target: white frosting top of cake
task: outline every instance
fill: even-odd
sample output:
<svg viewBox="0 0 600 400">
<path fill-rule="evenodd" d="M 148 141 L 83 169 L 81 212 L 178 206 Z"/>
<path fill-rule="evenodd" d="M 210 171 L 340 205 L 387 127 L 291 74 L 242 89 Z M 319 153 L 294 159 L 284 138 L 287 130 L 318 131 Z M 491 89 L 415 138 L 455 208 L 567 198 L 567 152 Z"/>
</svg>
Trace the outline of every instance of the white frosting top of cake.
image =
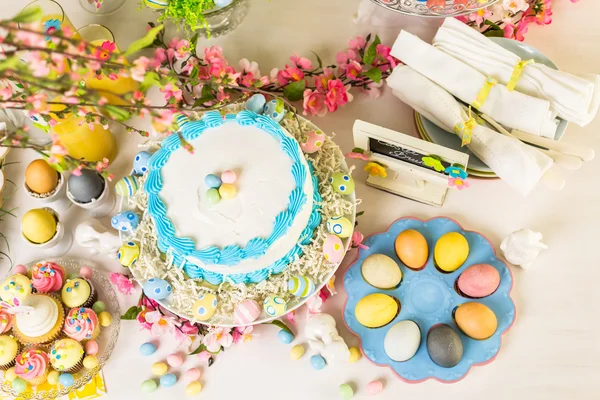
<svg viewBox="0 0 600 400">
<path fill-rule="evenodd" d="M 29 312 L 16 315 L 16 323 L 19 330 L 24 334 L 31 337 L 36 337 L 41 336 L 49 332 L 56 324 L 59 313 L 57 304 L 54 300 L 47 296 L 41 295 L 33 295 L 26 298 L 23 305 L 33 308 Z"/>
</svg>

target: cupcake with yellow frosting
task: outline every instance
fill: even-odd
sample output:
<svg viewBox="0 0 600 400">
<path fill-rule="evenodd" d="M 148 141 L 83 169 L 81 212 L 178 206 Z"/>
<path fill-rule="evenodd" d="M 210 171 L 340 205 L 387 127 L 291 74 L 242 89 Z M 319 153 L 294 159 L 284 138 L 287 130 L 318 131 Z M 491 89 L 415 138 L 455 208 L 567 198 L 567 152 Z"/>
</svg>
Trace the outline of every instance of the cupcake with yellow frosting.
<svg viewBox="0 0 600 400">
<path fill-rule="evenodd" d="M 7 370 L 15 365 L 15 359 L 20 350 L 20 345 L 14 337 L 6 335 L 0 335 L 0 370 L 6 371 Z"/>
<path fill-rule="evenodd" d="M 97 299 L 97 294 L 93 286 L 90 281 L 82 278 L 77 278 L 73 279 L 68 279 L 62 289 L 61 295 L 63 303 L 69 308 L 74 308 L 81 307 L 90 308 Z"/>
<path fill-rule="evenodd" d="M 26 350 L 18 356 L 17 355 L 15 366 L 15 374 L 19 377 L 30 383 L 33 386 L 46 382 L 49 368 L 49 357 L 47 353 L 41 349 L 31 348 Z"/>
<path fill-rule="evenodd" d="M 84 350 L 81 344 L 75 340 L 67 338 L 58 340 L 53 344 L 50 350 L 50 361 L 51 365 L 56 371 L 63 372 L 75 373 L 81 370 L 83 367 Z"/>
<path fill-rule="evenodd" d="M 5 279 L 0 285 L 0 298 L 7 303 L 14 306 L 19 306 L 26 298 L 32 294 L 32 282 L 27 276 L 20 274 L 15 274 Z"/>
<path fill-rule="evenodd" d="M 22 310 L 16 316 L 13 331 L 16 337 L 22 344 L 29 345 L 47 344 L 58 338 L 61 332 L 64 321 L 64 309 L 61 303 L 52 296 L 38 294 L 29 296 L 23 303 Z"/>
</svg>

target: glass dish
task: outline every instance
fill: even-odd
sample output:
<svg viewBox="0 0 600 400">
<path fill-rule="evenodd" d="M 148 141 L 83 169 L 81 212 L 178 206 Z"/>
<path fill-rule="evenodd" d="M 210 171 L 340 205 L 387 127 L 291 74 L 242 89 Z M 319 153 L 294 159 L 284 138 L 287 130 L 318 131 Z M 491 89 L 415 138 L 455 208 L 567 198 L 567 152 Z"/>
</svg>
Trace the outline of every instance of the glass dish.
<svg viewBox="0 0 600 400">
<path fill-rule="evenodd" d="M 480 9 L 489 7 L 500 0 L 469 0 L 463 4 L 455 4 L 455 0 L 446 0 L 445 5 L 428 7 L 425 0 L 370 0 L 374 3 L 391 11 L 407 15 L 422 17 L 439 18 L 454 17 L 469 14 Z"/>
<path fill-rule="evenodd" d="M 220 8 L 215 8 L 204 13 L 207 25 L 207 29 L 203 28 L 198 29 L 199 35 L 212 38 L 227 34 L 239 26 L 247 15 L 249 8 L 249 0 L 233 0 L 233 2 L 227 6 Z"/>
</svg>

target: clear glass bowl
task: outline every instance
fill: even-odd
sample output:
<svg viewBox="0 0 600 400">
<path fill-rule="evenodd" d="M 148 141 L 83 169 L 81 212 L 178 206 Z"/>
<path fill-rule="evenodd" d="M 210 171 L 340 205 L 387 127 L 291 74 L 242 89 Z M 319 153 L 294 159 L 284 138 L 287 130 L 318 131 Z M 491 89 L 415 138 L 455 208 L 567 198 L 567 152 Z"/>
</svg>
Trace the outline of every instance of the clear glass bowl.
<svg viewBox="0 0 600 400">
<path fill-rule="evenodd" d="M 391 11 L 407 15 L 438 18 L 454 17 L 469 14 L 483 8 L 489 7 L 500 0 L 469 0 L 465 3 L 456 4 L 454 0 L 446 0 L 444 5 L 436 5 L 428 8 L 425 0 L 370 0 L 374 3 Z"/>
<path fill-rule="evenodd" d="M 226 7 L 213 9 L 204 13 L 206 20 L 208 29 L 200 28 L 198 31 L 201 36 L 209 37 L 212 38 L 226 34 L 230 32 L 239 26 L 246 16 L 249 9 L 249 0 L 233 0 L 233 2 Z"/>
</svg>

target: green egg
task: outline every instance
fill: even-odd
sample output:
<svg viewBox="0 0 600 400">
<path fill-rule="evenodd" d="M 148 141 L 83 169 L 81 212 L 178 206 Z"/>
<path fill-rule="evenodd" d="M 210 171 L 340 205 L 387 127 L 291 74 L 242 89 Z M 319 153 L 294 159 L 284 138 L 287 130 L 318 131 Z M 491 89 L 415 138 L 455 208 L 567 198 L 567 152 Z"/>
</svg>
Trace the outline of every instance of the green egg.
<svg viewBox="0 0 600 400">
<path fill-rule="evenodd" d="M 100 314 L 101 312 L 105 311 L 105 303 L 102 301 L 97 301 L 93 304 L 92 308 L 93 310 L 96 314 Z"/>
<path fill-rule="evenodd" d="M 218 204 L 220 202 L 221 198 L 218 189 L 212 188 L 206 192 L 206 200 L 207 200 L 209 204 L 214 205 Z"/>
<path fill-rule="evenodd" d="M 332 184 L 334 190 L 339 193 L 345 195 L 350 195 L 354 192 L 355 188 L 355 184 L 353 178 L 348 174 L 344 172 L 335 172 L 330 179 L 330 183 Z"/>
<path fill-rule="evenodd" d="M 158 386 L 155 380 L 150 379 L 142 382 L 141 387 L 142 391 L 146 393 L 150 393 L 156 391 L 158 387 Z"/>
</svg>

